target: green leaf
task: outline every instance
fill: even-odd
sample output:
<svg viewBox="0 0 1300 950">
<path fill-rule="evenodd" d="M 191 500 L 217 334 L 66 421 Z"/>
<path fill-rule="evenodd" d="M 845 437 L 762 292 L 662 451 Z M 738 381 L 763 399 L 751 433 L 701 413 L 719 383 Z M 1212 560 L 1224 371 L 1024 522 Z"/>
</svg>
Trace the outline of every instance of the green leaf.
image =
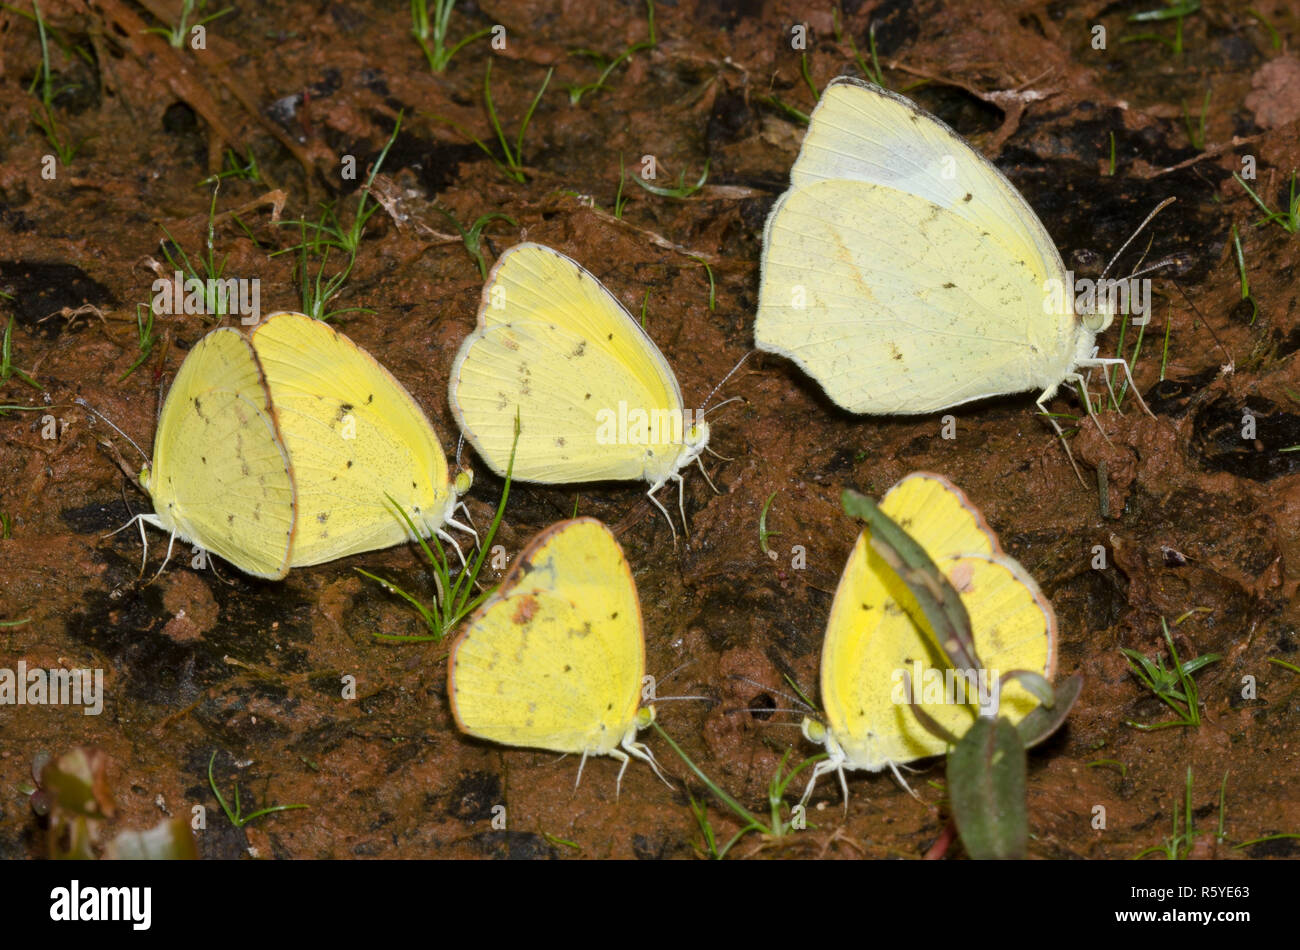
<svg viewBox="0 0 1300 950">
<path fill-rule="evenodd" d="M 1057 683 L 1054 689 L 1054 702 L 1052 706 L 1040 705 L 1023 718 L 1016 726 L 1026 748 L 1032 747 L 1054 733 L 1064 722 L 1081 691 L 1083 679 L 1081 674 L 1076 673 L 1062 682 Z"/>
<path fill-rule="evenodd" d="M 153 828 L 145 831 L 126 830 L 117 835 L 106 847 L 106 857 L 110 859 L 127 860 L 193 860 L 198 858 L 196 843 L 187 818 L 182 815 L 169 819 L 165 819 Z"/>
<path fill-rule="evenodd" d="M 977 859 L 1024 858 L 1027 849 L 1028 827 L 1026 809 L 1026 752 L 1018 731 L 1006 718 L 991 719 L 980 717 L 948 756 L 947 779 L 953 815 L 963 844 L 971 857 Z"/>
</svg>

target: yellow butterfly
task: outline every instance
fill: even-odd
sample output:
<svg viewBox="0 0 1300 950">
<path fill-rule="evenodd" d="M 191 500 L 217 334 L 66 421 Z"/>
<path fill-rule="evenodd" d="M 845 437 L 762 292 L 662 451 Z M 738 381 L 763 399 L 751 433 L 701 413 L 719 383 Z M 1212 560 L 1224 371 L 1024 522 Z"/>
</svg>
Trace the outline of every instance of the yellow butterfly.
<svg viewBox="0 0 1300 950">
<path fill-rule="evenodd" d="M 512 477 L 518 480 L 554 484 L 610 480 L 644 480 L 650 483 L 649 497 L 667 518 L 669 514 L 654 494 L 670 479 L 679 483 L 679 506 L 685 524 L 681 468 L 698 461 L 709 440 L 709 426 L 685 406 L 677 379 L 652 339 L 596 278 L 563 254 L 538 244 L 524 243 L 507 250 L 495 265 L 484 288 L 476 328 L 462 344 L 451 372 L 449 398 L 460 428 L 490 468 L 503 477 L 510 459 L 517 411 L 520 429 Z"/>
<path fill-rule="evenodd" d="M 584 517 L 557 523 L 530 540 L 498 588 L 466 622 L 451 651 L 448 670 L 448 693 L 457 726 L 467 734 L 500 743 L 582 755 L 578 780 L 588 755 L 607 755 L 621 761 L 618 785 L 631 757 L 645 761 L 663 778 L 653 754 L 635 736 L 655 719 L 654 705 L 640 706 L 644 671 L 644 641 L 639 600 L 629 566 L 613 534 L 599 521 Z"/>
<path fill-rule="evenodd" d="M 261 363 L 292 467 L 297 492 L 298 522 L 290 566 L 307 566 L 415 540 L 386 496 L 391 496 L 426 538 L 435 535 L 459 548 L 443 526 L 473 531 L 452 517 L 460 495 L 470 488 L 468 471 L 450 478 L 447 459 L 429 419 L 407 390 L 373 357 L 340 332 L 302 313 L 282 312 L 269 316 L 252 334 L 252 345 Z"/>
<path fill-rule="evenodd" d="M 834 402 L 853 413 L 918 415 L 992 396 L 1038 389 L 1040 411 L 1064 381 L 1082 381 L 1079 368 L 1127 366 L 1122 359 L 1097 359 L 1094 339 L 1114 320 L 1113 298 L 1091 313 L 1074 313 L 1075 288 L 1056 248 L 1036 214 L 1005 176 L 950 128 L 899 95 L 858 79 L 839 77 L 827 86 L 813 114 L 787 190 L 773 207 L 765 226 L 755 337 L 758 349 L 786 356 L 819 383 Z"/>
<path fill-rule="evenodd" d="M 846 769 L 876 771 L 945 752 L 947 745 L 919 725 L 908 704 L 908 681 L 926 711 L 953 735 L 964 735 L 976 716 L 946 673 L 947 666 L 915 599 L 901 579 L 870 547 L 867 529 L 858 538 L 835 593 L 822 651 L 821 690 L 826 722 L 805 718 L 802 731 L 810 741 L 824 745 L 829 755 L 815 766 L 802 801 L 806 803 L 819 776 L 837 772 L 847 802 Z M 1056 659 L 1056 621 L 1052 607 L 1022 566 L 1005 554 L 979 511 L 962 492 L 941 476 L 916 472 L 900 481 L 881 499 L 880 509 L 919 542 L 957 591 L 970 617 L 977 654 L 986 669 L 970 672 L 981 690 L 981 707 L 993 701 L 999 713 L 1017 724 L 1039 703 L 1014 680 L 997 690 L 998 676 L 1010 670 L 1028 670 L 1053 678 Z"/>
<path fill-rule="evenodd" d="M 295 529 L 295 491 L 291 460 L 280 435 L 265 378 L 250 342 L 235 329 L 222 328 L 205 335 L 188 353 L 165 399 L 156 434 L 152 462 L 140 472 L 139 482 L 151 497 L 156 513 L 139 515 L 142 541 L 146 522 L 169 533 L 168 559 L 176 538 L 215 553 L 250 575 L 272 579 L 283 578 L 289 569 Z"/>
</svg>

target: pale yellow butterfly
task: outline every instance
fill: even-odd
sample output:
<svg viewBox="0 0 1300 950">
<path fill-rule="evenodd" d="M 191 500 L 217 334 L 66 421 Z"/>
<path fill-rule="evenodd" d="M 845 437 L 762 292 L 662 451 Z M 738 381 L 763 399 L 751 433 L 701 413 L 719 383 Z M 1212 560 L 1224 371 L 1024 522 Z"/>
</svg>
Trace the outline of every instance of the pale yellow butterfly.
<svg viewBox="0 0 1300 950">
<path fill-rule="evenodd" d="M 461 549 L 443 527 L 473 530 L 452 518 L 460 495 L 470 487 L 468 471 L 452 476 L 437 434 L 415 399 L 389 371 L 345 335 L 322 322 L 300 313 L 282 312 L 267 317 L 252 334 L 252 344 L 263 367 L 285 447 L 292 462 L 298 502 L 298 527 L 291 560 L 293 568 L 312 565 L 415 539 L 393 506 L 394 501 L 411 519 L 422 537 L 436 536 Z"/>
<path fill-rule="evenodd" d="M 1115 317 L 1109 297 L 1090 313 L 1074 313 L 1075 289 L 1056 248 L 1034 211 L 1001 172 L 945 124 L 897 94 L 848 76 L 829 83 L 813 113 L 787 190 L 775 204 L 766 222 L 755 336 L 757 348 L 788 357 L 815 379 L 838 405 L 857 414 L 922 414 L 992 396 L 1038 389 L 1040 410 L 1065 381 L 1081 381 L 1080 368 L 1128 366 L 1123 360 L 1097 358 L 1094 339 Z"/>
<path fill-rule="evenodd" d="M 582 755 L 578 778 L 588 755 L 608 755 L 620 761 L 619 784 L 631 756 L 645 761 L 663 778 L 651 751 L 635 737 L 654 720 L 654 705 L 641 705 L 645 660 L 640 603 L 629 566 L 612 532 L 596 519 L 578 518 L 551 525 L 528 542 L 499 587 L 466 622 L 451 651 L 448 668 L 448 693 L 457 726 L 465 733 L 500 743 Z"/>
<path fill-rule="evenodd" d="M 649 498 L 669 517 L 654 493 L 672 479 L 679 484 L 679 506 L 685 523 L 681 468 L 698 461 L 709 440 L 709 426 L 685 406 L 676 376 L 653 341 L 613 295 L 575 261 L 548 247 L 526 242 L 508 249 L 498 260 L 484 287 L 476 329 L 464 341 L 453 365 L 449 390 L 450 403 L 463 433 L 492 470 L 504 476 L 511 454 L 517 412 L 520 429 L 512 476 L 517 480 L 553 484 L 614 480 L 643 480 L 650 483 Z"/>
<path fill-rule="evenodd" d="M 909 705 L 908 680 L 926 712 L 953 734 L 963 735 L 976 715 L 961 695 L 949 695 L 948 668 L 915 599 L 901 579 L 869 545 L 869 528 L 859 536 L 836 591 L 822 649 L 821 690 L 825 722 L 807 718 L 803 724 L 805 738 L 825 746 L 828 756 L 816 764 L 802 800 L 806 803 L 819 776 L 837 773 L 847 802 L 846 769 L 877 771 L 945 752 L 946 744 L 920 726 Z M 947 478 L 916 472 L 900 481 L 881 499 L 880 508 L 922 546 L 957 591 L 969 615 L 977 653 L 985 669 L 970 672 L 982 691 L 981 705 L 994 693 L 997 711 L 1015 724 L 1039 704 L 1014 680 L 997 691 L 998 676 L 1011 670 L 1029 670 L 1052 679 L 1056 660 L 1056 620 L 1052 607 L 1024 568 L 1005 554 L 977 508 Z"/>
<path fill-rule="evenodd" d="M 290 458 L 281 438 L 264 375 L 249 340 L 232 328 L 220 328 L 204 336 L 188 353 L 166 397 L 158 423 L 152 462 L 142 470 L 139 481 L 153 501 L 155 513 L 136 516 L 142 526 L 147 523 L 170 533 L 169 556 L 176 538 L 218 555 L 250 575 L 273 579 L 283 578 L 289 569 L 295 529 L 295 490 Z"/>
</svg>

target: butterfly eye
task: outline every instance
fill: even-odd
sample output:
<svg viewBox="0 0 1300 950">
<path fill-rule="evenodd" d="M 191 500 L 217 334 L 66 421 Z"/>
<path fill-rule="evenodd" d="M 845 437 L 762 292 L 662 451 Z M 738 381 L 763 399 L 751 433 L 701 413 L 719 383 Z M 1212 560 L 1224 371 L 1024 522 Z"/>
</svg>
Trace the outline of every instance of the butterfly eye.
<svg viewBox="0 0 1300 950">
<path fill-rule="evenodd" d="M 805 717 L 801 723 L 801 732 L 807 740 L 815 744 L 824 744 L 826 737 L 826 730 L 824 725 L 817 720 L 810 717 Z"/>
<path fill-rule="evenodd" d="M 1113 322 L 1113 312 L 1106 308 L 1100 308 L 1080 313 L 1079 318 L 1081 324 L 1090 332 L 1099 333 L 1106 329 Z"/>
</svg>

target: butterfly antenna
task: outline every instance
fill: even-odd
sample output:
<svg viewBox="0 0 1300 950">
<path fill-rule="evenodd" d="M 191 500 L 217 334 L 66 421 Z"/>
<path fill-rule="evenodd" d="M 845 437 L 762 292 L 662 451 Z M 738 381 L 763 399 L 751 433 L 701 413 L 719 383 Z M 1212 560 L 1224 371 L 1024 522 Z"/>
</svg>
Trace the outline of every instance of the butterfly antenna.
<svg viewBox="0 0 1300 950">
<path fill-rule="evenodd" d="M 1138 278 L 1170 266 L 1183 267 L 1187 266 L 1188 259 L 1186 255 L 1176 253 L 1168 255 L 1140 270 L 1136 271 L 1129 275 L 1129 279 Z"/>
<path fill-rule="evenodd" d="M 1145 219 L 1114 255 L 1103 271 L 1101 277 L 1105 278 L 1120 257 L 1133 241 L 1160 211 L 1177 200 L 1171 196 L 1160 203 Z"/>
<path fill-rule="evenodd" d="M 134 447 L 142 457 L 146 463 L 150 462 L 148 455 L 122 430 L 110 420 L 91 407 L 82 397 L 77 397 L 73 399 L 75 403 L 108 425 Z"/>
<path fill-rule="evenodd" d="M 778 713 L 796 715 L 805 712 L 799 709 L 776 707 L 771 708 L 763 707 L 735 707 L 723 710 L 725 716 L 741 713 L 747 713 L 753 715 L 770 715 Z M 760 720 L 764 726 L 802 727 L 800 722 L 768 722 Z"/>
<path fill-rule="evenodd" d="M 712 390 L 706 398 L 697 415 L 702 417 L 709 402 L 717 392 L 741 367 L 744 363 L 756 350 L 752 349 L 746 353 Z"/>
<path fill-rule="evenodd" d="M 462 432 L 459 437 L 455 459 L 457 468 L 461 467 L 462 452 L 465 441 L 464 433 Z"/>
<path fill-rule="evenodd" d="M 684 695 L 680 696 L 656 696 L 653 701 L 657 704 L 662 702 L 675 701 L 703 701 L 712 704 L 716 704 L 720 701 L 710 696 L 700 695 Z"/>
<path fill-rule="evenodd" d="M 658 678 L 658 682 L 666 682 L 673 677 L 679 672 L 694 663 L 696 661 L 688 659 L 677 666 L 663 676 Z M 657 696 L 654 700 L 657 701 Z"/>
<path fill-rule="evenodd" d="M 739 396 L 733 396 L 717 404 L 706 410 L 702 410 L 699 414 L 701 418 L 706 415 L 715 411 L 733 402 L 744 402 L 743 398 Z"/>
<path fill-rule="evenodd" d="M 790 711 L 794 712 L 807 711 L 815 711 L 802 698 L 786 692 L 784 690 L 766 685 L 737 674 L 733 674 L 731 678 L 748 684 L 762 690 L 769 692 L 774 692 L 799 705 L 803 709 L 797 710 L 771 710 L 774 711 Z"/>
</svg>

